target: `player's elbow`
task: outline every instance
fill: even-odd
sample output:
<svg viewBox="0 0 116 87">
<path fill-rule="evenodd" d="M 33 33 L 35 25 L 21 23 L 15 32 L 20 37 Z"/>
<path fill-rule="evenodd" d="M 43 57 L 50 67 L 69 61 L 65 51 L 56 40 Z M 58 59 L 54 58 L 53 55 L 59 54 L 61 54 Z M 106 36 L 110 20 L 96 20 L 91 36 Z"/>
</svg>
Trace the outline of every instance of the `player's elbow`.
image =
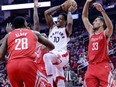
<svg viewBox="0 0 116 87">
<path fill-rule="evenodd" d="M 44 15 L 49 15 L 49 10 L 46 10 L 44 13 Z"/>
<path fill-rule="evenodd" d="M 82 15 L 82 19 L 83 21 L 86 17 L 87 16 Z"/>
<path fill-rule="evenodd" d="M 83 20 L 88 18 L 88 16 L 86 14 L 82 13 L 82 18 Z"/>
<path fill-rule="evenodd" d="M 112 31 L 113 29 L 113 24 L 112 23 L 106 27 Z"/>
<path fill-rule="evenodd" d="M 50 45 L 49 50 L 53 50 L 55 47 L 52 43 L 51 46 Z"/>
<path fill-rule="evenodd" d="M 68 27 L 72 27 L 73 23 L 72 21 L 69 21 L 67 24 Z"/>
</svg>

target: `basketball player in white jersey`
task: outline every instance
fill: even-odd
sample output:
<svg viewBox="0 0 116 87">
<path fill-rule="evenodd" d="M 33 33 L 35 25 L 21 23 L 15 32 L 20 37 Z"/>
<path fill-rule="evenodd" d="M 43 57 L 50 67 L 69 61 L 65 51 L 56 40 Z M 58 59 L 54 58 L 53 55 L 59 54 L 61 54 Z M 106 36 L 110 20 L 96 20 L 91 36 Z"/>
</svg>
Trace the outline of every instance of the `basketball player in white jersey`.
<svg viewBox="0 0 116 87">
<path fill-rule="evenodd" d="M 49 9 L 45 11 L 45 18 L 47 23 L 50 28 L 49 36 L 48 37 L 49 41 L 50 41 L 55 45 L 55 49 L 44 55 L 44 59 L 46 71 L 48 78 L 48 82 L 52 84 L 54 78 L 55 84 L 56 82 L 57 87 L 65 87 L 64 79 L 65 81 L 63 67 L 64 66 L 68 63 L 69 59 L 69 55 L 67 49 L 67 43 L 68 43 L 70 39 L 69 39 L 72 32 L 73 19 L 72 18 L 72 11 L 75 11 L 76 9 L 76 7 L 71 6 L 68 11 L 67 14 L 61 13 L 58 17 L 56 25 L 54 21 L 53 22 L 52 13 L 54 13 L 56 11 L 61 10 L 63 9 L 63 5 L 58 5 L 60 6 L 56 6 Z"/>
</svg>

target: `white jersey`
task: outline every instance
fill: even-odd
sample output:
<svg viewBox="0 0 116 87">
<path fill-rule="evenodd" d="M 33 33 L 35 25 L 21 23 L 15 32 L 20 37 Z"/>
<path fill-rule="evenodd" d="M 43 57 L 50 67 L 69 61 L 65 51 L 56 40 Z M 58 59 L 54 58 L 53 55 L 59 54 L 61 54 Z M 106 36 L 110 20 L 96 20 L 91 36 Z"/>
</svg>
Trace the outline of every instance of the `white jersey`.
<svg viewBox="0 0 116 87">
<path fill-rule="evenodd" d="M 66 34 L 66 30 L 65 29 L 67 28 L 63 27 L 65 28 L 59 28 L 56 26 L 55 26 L 50 33 L 48 39 L 50 41 L 54 44 L 55 48 L 54 50 L 63 50 L 67 51 L 67 43 L 68 43 L 70 39 L 68 38 Z"/>
</svg>

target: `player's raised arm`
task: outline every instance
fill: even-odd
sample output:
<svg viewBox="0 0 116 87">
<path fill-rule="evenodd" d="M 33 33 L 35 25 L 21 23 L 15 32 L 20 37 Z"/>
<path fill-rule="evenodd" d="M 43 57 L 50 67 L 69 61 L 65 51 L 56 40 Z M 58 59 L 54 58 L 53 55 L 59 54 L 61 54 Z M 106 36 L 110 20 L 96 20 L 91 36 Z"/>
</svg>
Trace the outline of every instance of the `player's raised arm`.
<svg viewBox="0 0 116 87">
<path fill-rule="evenodd" d="M 92 28 L 92 24 L 90 22 L 88 18 L 88 11 L 90 3 L 92 0 L 86 0 L 86 2 L 83 8 L 82 14 L 82 18 L 84 25 L 86 29 L 89 33 L 90 34 L 92 34 L 93 30 Z"/>
<path fill-rule="evenodd" d="M 51 8 L 49 8 L 49 9 L 45 11 L 45 14 L 44 12 L 45 18 L 47 23 L 50 28 L 53 28 L 54 24 L 54 23 L 52 16 L 53 11 L 54 12 L 62 9 L 61 5 L 57 5 L 59 6 L 55 6 Z"/>
<path fill-rule="evenodd" d="M 113 31 L 113 25 L 110 19 L 103 8 L 101 4 L 96 2 L 96 3 L 93 4 L 94 7 L 99 11 L 100 11 L 103 16 L 103 17 L 105 21 L 106 26 L 107 28 L 106 27 L 106 32 L 105 33 L 107 37 L 110 37 L 112 35 Z"/>
<path fill-rule="evenodd" d="M 4 57 L 5 59 L 5 55 L 7 51 L 7 41 L 9 34 L 7 34 L 4 38 L 4 39 L 1 46 L 0 47 L 0 59 L 1 61 L 5 60 Z"/>
<path fill-rule="evenodd" d="M 72 13 L 73 12 L 77 9 L 77 6 L 71 6 L 68 10 L 67 19 L 67 23 L 66 30 L 67 28 L 68 37 L 71 35 L 72 31 L 73 22 Z"/>
<path fill-rule="evenodd" d="M 38 0 L 34 0 L 34 7 L 33 11 L 34 9 L 33 16 L 34 26 L 34 30 L 38 31 L 39 32 L 40 32 L 39 19 L 38 14 L 37 7 L 39 7 L 38 2 Z"/>
<path fill-rule="evenodd" d="M 53 50 L 55 48 L 53 44 L 48 40 L 44 37 L 38 32 L 37 31 L 33 31 L 37 37 L 39 42 L 49 48 L 49 50 Z"/>
</svg>

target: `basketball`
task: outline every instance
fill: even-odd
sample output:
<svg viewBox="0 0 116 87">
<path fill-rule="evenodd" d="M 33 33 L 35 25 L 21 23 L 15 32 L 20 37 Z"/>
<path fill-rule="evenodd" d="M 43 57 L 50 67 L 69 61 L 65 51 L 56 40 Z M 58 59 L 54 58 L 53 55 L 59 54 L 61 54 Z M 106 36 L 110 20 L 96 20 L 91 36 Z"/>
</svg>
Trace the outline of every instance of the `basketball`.
<svg viewBox="0 0 116 87">
<path fill-rule="evenodd" d="M 63 6 L 63 10 L 65 10 L 67 12 L 71 5 L 73 6 L 77 6 L 77 4 L 75 0 L 69 0 L 65 1 L 65 2 Z"/>
</svg>

